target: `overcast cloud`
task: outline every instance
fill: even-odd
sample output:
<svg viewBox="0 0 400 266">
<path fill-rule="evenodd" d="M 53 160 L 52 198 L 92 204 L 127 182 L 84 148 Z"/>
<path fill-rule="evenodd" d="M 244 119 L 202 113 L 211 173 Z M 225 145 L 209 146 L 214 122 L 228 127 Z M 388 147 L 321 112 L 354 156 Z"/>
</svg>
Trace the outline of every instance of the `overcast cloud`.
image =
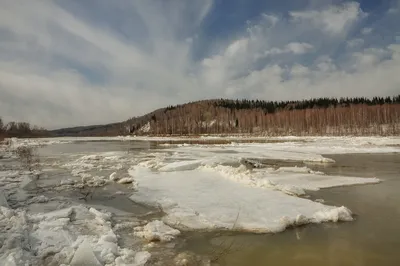
<svg viewBox="0 0 400 266">
<path fill-rule="evenodd" d="M 235 0 L 231 1 L 193 0 L 114 0 L 63 1 L 59 0 L 28 1 L 22 0 L 0 0 L 0 115 L 5 120 L 25 121 L 50 128 L 121 121 L 167 105 L 212 98 L 244 98 L 270 100 L 287 100 L 326 96 L 383 96 L 400 94 L 400 1 L 354 1 L 316 0 L 283 1 L 279 7 L 275 2 Z"/>
</svg>

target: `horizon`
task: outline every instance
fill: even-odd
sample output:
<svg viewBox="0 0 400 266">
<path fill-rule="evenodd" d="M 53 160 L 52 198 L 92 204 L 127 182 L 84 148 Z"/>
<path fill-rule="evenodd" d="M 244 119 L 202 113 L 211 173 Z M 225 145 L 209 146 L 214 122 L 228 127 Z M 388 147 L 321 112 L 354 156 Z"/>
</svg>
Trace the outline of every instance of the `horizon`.
<svg viewBox="0 0 400 266">
<path fill-rule="evenodd" d="M 70 1 L 51 0 L 36 2 L 21 2 L 10 0 L 0 0 L 2 6 L 0 12 L 0 116 L 6 121 L 25 121 L 35 125 L 51 129 L 120 122 L 134 116 L 139 116 L 167 106 L 197 101 L 222 98 L 273 101 L 304 100 L 314 98 L 367 97 L 392 97 L 400 94 L 400 0 L 375 1 L 371 0 L 350 1 L 338 0 L 260 1 L 233 0 L 155 1 L 120 0 L 111 2 L 106 0 Z"/>
</svg>

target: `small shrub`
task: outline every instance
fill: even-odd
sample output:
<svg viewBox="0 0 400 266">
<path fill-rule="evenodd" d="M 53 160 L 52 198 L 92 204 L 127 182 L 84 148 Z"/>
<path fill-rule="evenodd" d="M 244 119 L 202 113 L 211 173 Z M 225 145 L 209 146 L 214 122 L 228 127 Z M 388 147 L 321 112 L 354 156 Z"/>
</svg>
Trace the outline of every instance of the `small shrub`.
<svg viewBox="0 0 400 266">
<path fill-rule="evenodd" d="M 226 239 L 218 245 L 218 247 L 214 248 L 213 252 L 210 259 L 212 263 L 219 263 L 228 255 L 238 250 L 234 248 L 235 240 L 232 240 L 229 244 Z M 237 224 L 240 214 L 240 209 L 239 211 L 233 225 L 232 226 L 231 230 L 235 230 L 237 226 Z"/>
<path fill-rule="evenodd" d="M 31 171 L 35 170 L 39 168 L 40 161 L 39 157 L 36 152 L 35 148 L 26 146 L 21 146 L 14 150 L 14 152 L 18 158 L 24 168 L 30 171 Z"/>
</svg>

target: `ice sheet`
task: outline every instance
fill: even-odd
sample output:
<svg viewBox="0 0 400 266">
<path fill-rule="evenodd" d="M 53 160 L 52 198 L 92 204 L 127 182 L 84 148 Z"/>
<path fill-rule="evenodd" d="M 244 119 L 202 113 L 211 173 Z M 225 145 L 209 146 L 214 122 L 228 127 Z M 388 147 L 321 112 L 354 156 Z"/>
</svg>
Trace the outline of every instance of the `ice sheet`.
<svg viewBox="0 0 400 266">
<path fill-rule="evenodd" d="M 280 190 L 286 193 L 296 195 L 301 195 L 305 194 L 304 190 L 318 190 L 322 188 L 325 188 L 341 186 L 367 184 L 373 184 L 381 182 L 378 178 L 347 177 L 345 176 L 334 176 L 326 175 L 321 172 L 316 172 L 306 167 L 281 167 L 276 170 L 272 169 L 265 169 L 247 170 L 244 166 L 236 167 L 220 165 L 215 166 L 210 166 L 200 167 L 204 170 L 218 173 L 222 177 L 241 183 L 255 187 L 262 187 Z"/>
<path fill-rule="evenodd" d="M 138 191 L 131 196 L 131 200 L 160 206 L 168 214 L 163 221 L 177 228 L 200 229 L 214 229 L 219 228 L 259 232 L 279 232 L 292 225 L 308 223 L 317 223 L 329 221 L 352 221 L 352 214 L 347 208 L 328 206 L 305 199 L 289 196 L 283 193 L 269 189 L 250 187 L 222 178 L 219 174 L 208 171 L 198 170 L 171 173 L 167 172 L 155 173 L 143 168 L 132 169 L 138 179 Z"/>
<path fill-rule="evenodd" d="M 348 177 L 344 176 L 334 176 L 315 174 L 309 174 L 293 173 L 291 174 L 269 173 L 266 177 L 269 181 L 277 185 L 285 186 L 288 185 L 294 187 L 300 188 L 306 190 L 318 190 L 322 188 L 328 188 L 333 187 L 354 185 L 369 184 L 375 184 L 381 182 L 381 180 L 377 178 Z"/>
<path fill-rule="evenodd" d="M 179 161 L 171 163 L 166 164 L 166 165 L 159 168 L 158 169 L 163 172 L 183 171 L 196 169 L 204 163 L 204 160 L 194 160 L 190 161 Z"/>
<path fill-rule="evenodd" d="M 334 162 L 321 154 L 369 153 L 387 153 L 400 152 L 400 137 L 394 137 L 381 138 L 373 137 L 289 137 L 283 138 L 272 138 L 269 140 L 281 140 L 285 142 L 271 143 L 236 143 L 221 145 L 186 145 L 175 147 L 170 147 L 165 151 L 178 152 L 182 155 L 184 154 L 189 155 L 193 158 L 206 158 L 210 156 L 214 156 L 221 153 L 231 158 L 255 158 L 277 160 L 288 160 L 308 162 Z"/>
<path fill-rule="evenodd" d="M 333 160 L 322 156 L 316 153 L 298 151 L 294 151 L 288 148 L 273 146 L 269 144 L 237 144 L 233 145 L 225 145 L 217 146 L 207 145 L 187 146 L 165 149 L 166 151 L 177 152 L 181 155 L 185 154 L 189 157 L 194 158 L 222 157 L 229 158 L 233 161 L 236 161 L 242 158 L 255 158 L 259 159 L 282 160 L 300 161 L 309 162 L 330 163 L 334 162 Z"/>
</svg>

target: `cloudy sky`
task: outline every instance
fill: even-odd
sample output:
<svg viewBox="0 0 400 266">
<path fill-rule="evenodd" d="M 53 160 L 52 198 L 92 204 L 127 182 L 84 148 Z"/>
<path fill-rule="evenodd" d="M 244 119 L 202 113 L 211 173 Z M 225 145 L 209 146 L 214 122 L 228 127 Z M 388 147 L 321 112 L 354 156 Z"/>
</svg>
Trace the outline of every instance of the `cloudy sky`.
<svg viewBox="0 0 400 266">
<path fill-rule="evenodd" d="M 338 0 L 93 0 L 0 0 L 0 115 L 5 120 L 25 121 L 50 128 L 121 121 L 168 105 L 209 98 L 244 98 L 270 100 L 300 99 L 324 96 L 383 96 L 400 94 L 400 0 L 363 0 L 358 2 Z"/>
</svg>

